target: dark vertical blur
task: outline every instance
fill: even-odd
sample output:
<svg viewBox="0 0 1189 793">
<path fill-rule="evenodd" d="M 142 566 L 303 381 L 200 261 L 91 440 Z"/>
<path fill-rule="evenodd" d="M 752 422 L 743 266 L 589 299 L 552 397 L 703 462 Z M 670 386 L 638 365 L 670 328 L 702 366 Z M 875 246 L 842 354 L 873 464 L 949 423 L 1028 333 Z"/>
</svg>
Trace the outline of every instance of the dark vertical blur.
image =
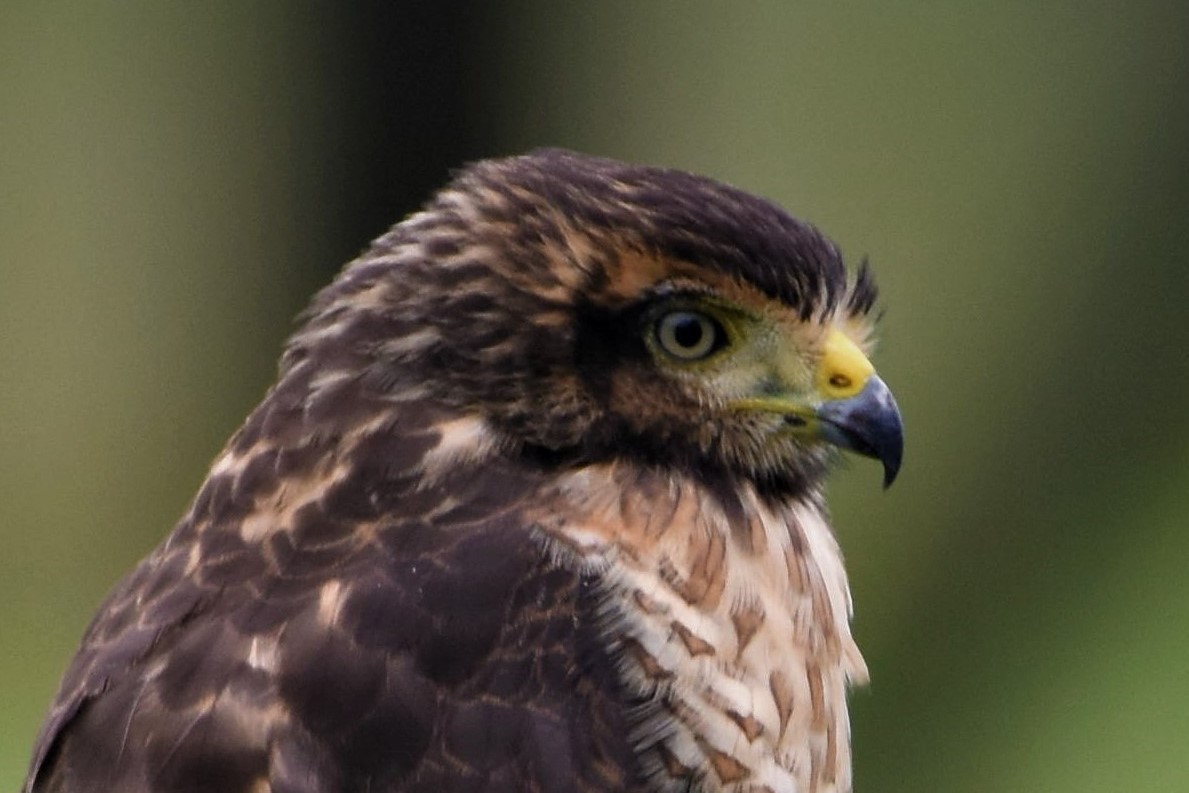
<svg viewBox="0 0 1189 793">
<path fill-rule="evenodd" d="M 480 157 L 490 150 L 490 128 L 479 115 L 484 38 L 475 15 L 463 2 L 364 2 L 320 9 L 314 21 L 316 37 L 305 57 L 317 59 L 325 82 L 320 99 L 333 108 L 322 121 L 331 133 L 309 155 L 323 177 L 323 192 L 306 205 L 310 223 L 328 224 L 343 259 L 419 205 L 462 163 Z M 331 259 L 319 265 L 322 278 L 338 270 L 341 261 Z"/>
</svg>

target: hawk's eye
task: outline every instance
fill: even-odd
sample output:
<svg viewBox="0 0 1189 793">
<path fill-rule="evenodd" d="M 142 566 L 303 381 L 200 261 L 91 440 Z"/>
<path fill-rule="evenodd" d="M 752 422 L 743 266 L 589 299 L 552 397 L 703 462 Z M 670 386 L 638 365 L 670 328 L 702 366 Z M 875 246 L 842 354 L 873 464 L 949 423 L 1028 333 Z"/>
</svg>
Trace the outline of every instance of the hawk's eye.
<svg viewBox="0 0 1189 793">
<path fill-rule="evenodd" d="M 719 322 L 712 317 L 699 312 L 687 310 L 677 310 L 662 315 L 657 322 L 655 328 L 656 340 L 664 352 L 682 361 L 695 361 L 704 359 L 724 346 L 728 340 L 727 334 Z"/>
</svg>

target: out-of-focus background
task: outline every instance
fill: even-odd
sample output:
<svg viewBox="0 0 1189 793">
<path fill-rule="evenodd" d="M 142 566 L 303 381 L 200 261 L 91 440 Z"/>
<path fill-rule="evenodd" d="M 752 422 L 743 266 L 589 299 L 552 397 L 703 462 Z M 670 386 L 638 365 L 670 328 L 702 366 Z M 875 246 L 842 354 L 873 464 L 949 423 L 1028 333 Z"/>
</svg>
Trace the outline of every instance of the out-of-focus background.
<svg viewBox="0 0 1189 793">
<path fill-rule="evenodd" d="M 293 3 L 15 3 L 0 7 L 0 790 L 18 788 L 36 728 L 85 624 L 108 588 L 166 533 L 202 480 L 209 461 L 268 386 L 292 317 L 335 270 L 468 160 L 551 145 L 704 172 L 777 200 L 836 238 L 852 262 L 870 256 L 887 305 L 879 366 L 899 397 L 908 430 L 905 468 L 895 488 L 881 493 L 876 466 L 857 461 L 838 476 L 831 497 L 858 604 L 855 628 L 872 671 L 872 685 L 852 697 L 858 791 L 1189 791 L 1189 199 L 1189 5 L 1175 2 L 913 3 L 650 2 L 459 4 L 322 5 Z"/>
</svg>

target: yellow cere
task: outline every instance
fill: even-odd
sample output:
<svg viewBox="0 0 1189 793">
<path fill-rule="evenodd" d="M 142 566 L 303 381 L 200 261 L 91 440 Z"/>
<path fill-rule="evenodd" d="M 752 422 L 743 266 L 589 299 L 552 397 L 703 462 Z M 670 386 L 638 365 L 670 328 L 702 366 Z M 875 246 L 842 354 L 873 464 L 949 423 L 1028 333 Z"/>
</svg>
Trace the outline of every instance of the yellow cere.
<svg viewBox="0 0 1189 793">
<path fill-rule="evenodd" d="M 827 400 L 844 399 L 858 394 L 863 388 L 874 371 L 874 367 L 854 342 L 838 329 L 833 329 L 828 332 L 824 345 L 823 352 L 816 376 L 819 393 Z"/>
</svg>

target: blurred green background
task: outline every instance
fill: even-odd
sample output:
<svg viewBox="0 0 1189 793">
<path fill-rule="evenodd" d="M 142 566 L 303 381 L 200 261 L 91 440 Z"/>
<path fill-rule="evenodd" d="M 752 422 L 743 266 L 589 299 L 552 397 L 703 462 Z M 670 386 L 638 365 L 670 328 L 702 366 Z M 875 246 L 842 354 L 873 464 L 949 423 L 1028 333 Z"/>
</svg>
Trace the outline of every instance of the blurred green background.
<svg viewBox="0 0 1189 793">
<path fill-rule="evenodd" d="M 208 462 L 266 388 L 292 317 L 336 269 L 467 160 L 550 144 L 704 172 L 773 198 L 824 228 L 853 260 L 870 255 L 888 307 L 878 365 L 899 396 L 909 434 L 905 470 L 892 491 L 880 493 L 876 467 L 859 461 L 838 476 L 831 497 L 857 600 L 856 627 L 874 682 L 852 698 L 858 791 L 1189 791 L 1189 354 L 1189 5 L 1174 2 L 920 3 L 605 2 L 585 5 L 541 2 L 469 8 L 452 4 L 345 5 L 289 3 L 6 3 L 0 11 L 0 791 L 18 788 L 37 725 L 87 620 L 109 586 L 169 530 L 202 479 Z"/>
</svg>

